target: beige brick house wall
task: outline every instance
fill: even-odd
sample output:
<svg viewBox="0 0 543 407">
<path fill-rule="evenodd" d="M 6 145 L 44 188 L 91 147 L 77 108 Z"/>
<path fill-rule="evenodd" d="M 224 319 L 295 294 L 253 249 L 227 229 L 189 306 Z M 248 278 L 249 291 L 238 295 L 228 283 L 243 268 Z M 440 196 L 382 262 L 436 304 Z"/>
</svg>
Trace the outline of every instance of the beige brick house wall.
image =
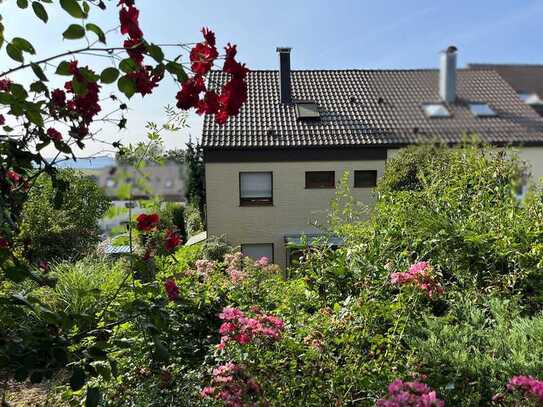
<svg viewBox="0 0 543 407">
<path fill-rule="evenodd" d="M 350 171 L 349 185 L 353 186 L 353 170 L 377 170 L 379 176 L 383 174 L 385 160 L 367 160 L 360 161 L 271 162 L 255 163 L 206 163 L 207 219 L 207 228 L 209 236 L 225 236 L 229 243 L 235 245 L 255 243 L 274 243 L 274 262 L 284 267 L 286 262 L 286 250 L 284 244 L 285 234 L 312 233 L 319 231 L 312 225 L 316 222 L 322 225 L 326 220 L 326 215 L 337 189 L 305 189 L 305 171 L 335 171 L 336 187 L 345 171 Z M 247 171 L 273 171 L 273 206 L 257 207 L 240 206 L 239 197 L 239 173 Z M 372 193 L 370 188 L 352 188 L 353 195 L 363 203 L 372 203 Z"/>
</svg>

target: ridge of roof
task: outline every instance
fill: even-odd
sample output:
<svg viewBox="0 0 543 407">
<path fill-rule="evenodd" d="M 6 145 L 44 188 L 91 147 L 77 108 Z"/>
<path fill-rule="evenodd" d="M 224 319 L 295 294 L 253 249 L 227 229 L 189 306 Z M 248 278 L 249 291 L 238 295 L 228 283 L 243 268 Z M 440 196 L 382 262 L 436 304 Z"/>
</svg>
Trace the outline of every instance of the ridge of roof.
<svg viewBox="0 0 543 407">
<path fill-rule="evenodd" d="M 519 63 L 468 63 L 467 66 L 468 68 L 473 67 L 520 67 L 539 68 L 543 68 L 543 64 L 539 64 Z"/>
<path fill-rule="evenodd" d="M 327 72 L 399 72 L 439 72 L 439 68 L 404 68 L 400 69 L 390 68 L 385 69 L 375 68 L 350 68 L 346 69 L 291 69 L 291 72 L 314 72 L 318 73 Z M 249 73 L 278 73 L 279 69 L 250 69 Z M 475 72 L 487 71 L 491 72 L 495 71 L 491 68 L 485 69 L 475 69 L 468 67 L 463 68 L 458 68 L 457 71 L 466 72 L 470 71 Z M 223 72 L 219 70 L 214 70 L 210 73 L 217 74 L 222 74 Z"/>
</svg>

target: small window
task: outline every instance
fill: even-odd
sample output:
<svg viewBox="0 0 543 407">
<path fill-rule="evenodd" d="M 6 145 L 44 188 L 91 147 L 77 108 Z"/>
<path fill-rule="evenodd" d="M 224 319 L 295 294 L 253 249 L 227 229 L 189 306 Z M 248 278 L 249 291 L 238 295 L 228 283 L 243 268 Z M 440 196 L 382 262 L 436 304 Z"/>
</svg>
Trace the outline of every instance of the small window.
<svg viewBox="0 0 543 407">
<path fill-rule="evenodd" d="M 112 188 L 116 187 L 117 183 L 115 179 L 113 178 L 107 178 L 106 181 L 106 187 L 108 188 Z"/>
<path fill-rule="evenodd" d="M 354 188 L 372 188 L 376 186 L 377 180 L 377 171 L 373 170 L 354 170 Z"/>
<path fill-rule="evenodd" d="M 427 104 L 423 104 L 422 107 L 427 117 L 432 118 L 446 118 L 451 116 L 447 108 L 442 104 L 433 104 L 429 103 Z"/>
<path fill-rule="evenodd" d="M 496 116 L 496 114 L 494 110 L 487 104 L 483 103 L 470 103 L 469 106 L 471 112 L 474 116 L 479 117 L 491 117 Z"/>
<path fill-rule="evenodd" d="M 335 188 L 335 171 L 311 171 L 305 173 L 305 188 L 308 189 L 331 188 Z"/>
<path fill-rule="evenodd" d="M 243 255 L 251 258 L 255 260 L 258 260 L 263 257 L 267 257 L 271 263 L 274 257 L 273 252 L 273 243 L 262 243 L 262 244 L 258 243 L 259 244 L 241 244 L 241 251 Z"/>
<path fill-rule="evenodd" d="M 522 92 L 518 92 L 518 97 L 519 95 L 520 100 L 526 103 L 533 95 L 532 93 L 528 92 L 520 91 Z"/>
<path fill-rule="evenodd" d="M 268 206 L 273 204 L 273 181 L 272 172 L 240 172 L 240 206 Z"/>
<path fill-rule="evenodd" d="M 296 102 L 296 110 L 298 119 L 320 119 L 320 112 L 317 103 L 307 101 L 309 102 Z"/>
</svg>

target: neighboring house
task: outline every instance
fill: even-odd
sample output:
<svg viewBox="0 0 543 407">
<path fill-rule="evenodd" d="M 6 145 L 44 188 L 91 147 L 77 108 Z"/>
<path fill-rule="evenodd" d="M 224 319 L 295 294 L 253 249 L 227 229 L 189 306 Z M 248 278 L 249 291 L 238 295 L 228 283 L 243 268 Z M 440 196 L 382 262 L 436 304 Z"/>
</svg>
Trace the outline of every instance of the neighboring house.
<svg viewBox="0 0 543 407">
<path fill-rule="evenodd" d="M 355 197 L 365 203 L 371 203 L 371 192 L 377 180 L 383 173 L 386 160 L 400 148 L 420 141 L 439 140 L 451 144 L 460 142 L 465 134 L 477 134 L 485 141 L 499 146 L 508 145 L 522 146 L 521 155 L 533 162 L 535 175 L 543 177 L 543 118 L 520 100 L 517 94 L 499 74 L 492 70 L 456 69 L 456 49 L 452 46 L 441 54 L 441 70 L 290 70 L 290 48 L 278 48 L 280 65 L 279 70 L 254 70 L 248 74 L 248 100 L 237 117 L 233 117 L 223 126 L 216 125 L 212 117 L 205 117 L 202 140 L 205 156 L 207 211 L 207 231 L 210 236 L 224 236 L 231 244 L 240 245 L 244 253 L 253 257 L 266 256 L 285 267 L 294 252 L 289 247 L 289 242 L 301 242 L 307 234 L 311 242 L 322 231 L 330 201 L 334 198 L 339 181 L 345 171 L 350 173 L 349 184 Z M 212 72 L 211 80 L 218 83 L 227 79 L 221 72 Z"/>
<path fill-rule="evenodd" d="M 543 65 L 511 64 L 468 64 L 468 68 L 472 69 L 495 70 L 502 78 L 506 80 L 517 93 L 521 100 L 528 104 L 543 117 Z"/>
<path fill-rule="evenodd" d="M 147 199 L 154 196 L 158 196 L 163 200 L 168 201 L 185 202 L 185 194 L 184 181 L 181 175 L 181 171 L 179 166 L 172 163 L 162 165 L 148 165 L 138 172 L 134 167 L 123 165 L 106 167 L 94 174 L 99 185 L 105 190 L 107 195 L 114 200 L 119 199 L 128 199 L 122 192 L 126 192 L 126 185 L 131 185 L 131 192 L 134 199 Z"/>
</svg>

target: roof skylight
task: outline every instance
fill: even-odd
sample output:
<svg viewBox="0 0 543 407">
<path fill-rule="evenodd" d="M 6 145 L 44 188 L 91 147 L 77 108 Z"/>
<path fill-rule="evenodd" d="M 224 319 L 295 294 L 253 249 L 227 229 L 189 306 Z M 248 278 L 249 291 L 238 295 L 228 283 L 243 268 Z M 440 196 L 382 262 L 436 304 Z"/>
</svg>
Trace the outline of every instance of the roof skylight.
<svg viewBox="0 0 543 407">
<path fill-rule="evenodd" d="M 296 102 L 296 110 L 298 119 L 320 119 L 320 113 L 319 108 L 316 102 L 305 101 L 303 102 Z"/>
<path fill-rule="evenodd" d="M 488 104 L 484 103 L 470 103 L 469 106 L 471 112 L 474 116 L 479 117 L 493 117 L 497 115 L 496 113 Z"/>
<path fill-rule="evenodd" d="M 543 100 L 535 93 L 520 92 L 519 95 L 520 99 L 524 102 L 529 105 L 543 105 Z"/>
<path fill-rule="evenodd" d="M 451 116 L 449 111 L 448 110 L 443 104 L 435 103 L 429 103 L 427 104 L 423 104 L 422 107 L 427 117 L 432 118 L 446 118 Z"/>
</svg>

